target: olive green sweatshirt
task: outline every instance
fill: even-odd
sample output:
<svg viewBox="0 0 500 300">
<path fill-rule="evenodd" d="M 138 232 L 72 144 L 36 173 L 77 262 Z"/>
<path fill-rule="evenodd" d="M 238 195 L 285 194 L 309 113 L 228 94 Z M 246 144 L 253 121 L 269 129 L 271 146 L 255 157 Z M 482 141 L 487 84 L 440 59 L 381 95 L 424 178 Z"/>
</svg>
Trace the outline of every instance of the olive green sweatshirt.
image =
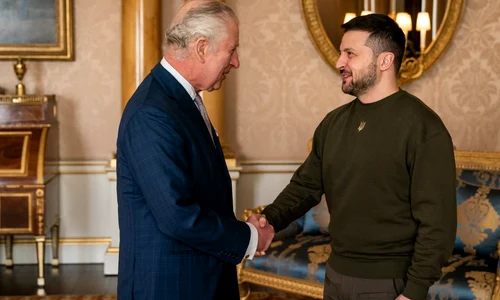
<svg viewBox="0 0 500 300">
<path fill-rule="evenodd" d="M 268 205 L 263 212 L 277 232 L 319 203 L 321 195 L 325 194 L 330 214 L 329 230 L 332 240 L 332 252 L 328 262 L 334 270 L 343 275 L 362 278 L 406 278 L 407 282 L 403 295 L 413 300 L 425 299 L 429 288 L 441 275 L 441 268 L 450 256 L 453 248 L 456 230 L 456 201 L 455 192 L 456 174 L 453 147 L 451 137 L 439 117 L 421 101 L 403 90 L 399 91 L 375 103 L 364 104 L 357 99 L 330 112 L 319 125 L 314 134 L 312 151 L 302 165 L 297 169 L 288 185 L 272 204 Z"/>
</svg>

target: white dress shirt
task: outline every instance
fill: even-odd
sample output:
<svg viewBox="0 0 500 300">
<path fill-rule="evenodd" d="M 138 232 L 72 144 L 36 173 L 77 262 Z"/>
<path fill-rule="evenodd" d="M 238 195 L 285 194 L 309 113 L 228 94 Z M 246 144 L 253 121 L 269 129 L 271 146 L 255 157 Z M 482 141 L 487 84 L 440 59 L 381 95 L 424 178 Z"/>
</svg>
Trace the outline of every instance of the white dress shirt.
<svg viewBox="0 0 500 300">
<path fill-rule="evenodd" d="M 181 84 L 194 102 L 197 93 L 194 87 L 176 70 L 162 57 L 161 64 L 180 84 Z M 250 229 L 251 233 L 251 237 L 245 254 L 245 258 L 252 260 L 255 254 L 258 242 L 258 233 L 257 229 L 252 223 L 246 222 Z"/>
</svg>

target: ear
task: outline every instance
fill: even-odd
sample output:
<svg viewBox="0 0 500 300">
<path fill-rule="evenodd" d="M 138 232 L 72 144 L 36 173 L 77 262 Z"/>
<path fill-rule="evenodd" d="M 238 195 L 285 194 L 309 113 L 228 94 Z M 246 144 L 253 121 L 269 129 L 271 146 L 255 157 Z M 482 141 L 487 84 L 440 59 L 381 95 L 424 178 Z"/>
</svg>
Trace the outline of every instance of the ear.
<svg viewBox="0 0 500 300">
<path fill-rule="evenodd" d="M 394 54 L 391 52 L 384 52 L 380 54 L 380 68 L 382 71 L 386 71 L 387 70 L 393 66 L 394 58 Z"/>
<path fill-rule="evenodd" d="M 204 63 L 206 59 L 207 55 L 209 51 L 209 43 L 207 38 L 203 37 L 202 37 L 195 41 L 194 48 L 195 55 L 198 59 L 200 62 Z"/>
</svg>

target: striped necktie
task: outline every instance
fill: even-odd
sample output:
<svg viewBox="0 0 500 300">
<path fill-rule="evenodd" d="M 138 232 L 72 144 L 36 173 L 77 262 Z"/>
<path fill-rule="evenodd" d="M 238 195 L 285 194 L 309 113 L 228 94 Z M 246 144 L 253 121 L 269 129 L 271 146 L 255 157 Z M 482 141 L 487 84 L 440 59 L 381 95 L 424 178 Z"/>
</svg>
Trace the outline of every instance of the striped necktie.
<svg viewBox="0 0 500 300">
<path fill-rule="evenodd" d="M 213 143 L 214 141 L 212 133 L 212 129 L 211 122 L 210 122 L 208 114 L 201 98 L 200 95 L 196 94 L 195 101 L 196 104 L 198 109 L 199 110 L 206 125 L 209 133 Z"/>
</svg>

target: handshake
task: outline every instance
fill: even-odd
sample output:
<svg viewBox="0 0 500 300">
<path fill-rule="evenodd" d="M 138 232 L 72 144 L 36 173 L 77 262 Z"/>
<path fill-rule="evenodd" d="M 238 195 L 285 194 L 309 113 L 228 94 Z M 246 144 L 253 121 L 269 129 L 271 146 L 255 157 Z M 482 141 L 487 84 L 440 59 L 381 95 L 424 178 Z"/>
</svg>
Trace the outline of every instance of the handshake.
<svg viewBox="0 0 500 300">
<path fill-rule="evenodd" d="M 258 243 L 255 255 L 256 257 L 265 255 L 265 251 L 267 250 L 271 243 L 274 237 L 275 231 L 274 233 L 274 228 L 267 220 L 264 214 L 252 214 L 247 221 L 252 224 L 257 228 L 258 234 Z"/>
</svg>

